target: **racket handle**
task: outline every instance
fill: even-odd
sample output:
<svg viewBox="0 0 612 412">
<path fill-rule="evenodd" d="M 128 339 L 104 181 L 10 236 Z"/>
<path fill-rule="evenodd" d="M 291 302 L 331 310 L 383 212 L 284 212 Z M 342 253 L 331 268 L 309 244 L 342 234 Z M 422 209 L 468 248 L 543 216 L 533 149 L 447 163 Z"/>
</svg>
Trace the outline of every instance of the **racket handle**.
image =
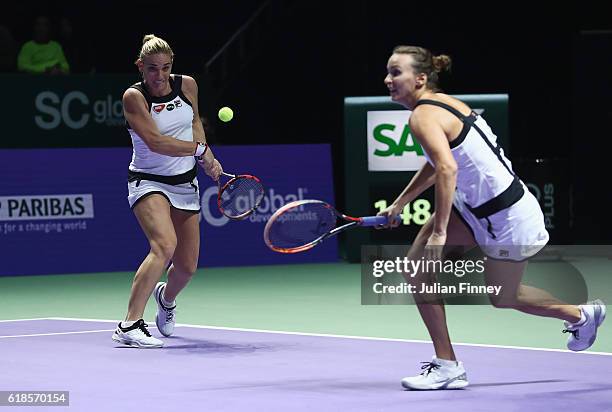
<svg viewBox="0 0 612 412">
<path fill-rule="evenodd" d="M 375 226 L 384 225 L 388 223 L 388 218 L 385 216 L 368 216 L 366 217 L 362 217 L 361 225 L 364 226 Z"/>
</svg>

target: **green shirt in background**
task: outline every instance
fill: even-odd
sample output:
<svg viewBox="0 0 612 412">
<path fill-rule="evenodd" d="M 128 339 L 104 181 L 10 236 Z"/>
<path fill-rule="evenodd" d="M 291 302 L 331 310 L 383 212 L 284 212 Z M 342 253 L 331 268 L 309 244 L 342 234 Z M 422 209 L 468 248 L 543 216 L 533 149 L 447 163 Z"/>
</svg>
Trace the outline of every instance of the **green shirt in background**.
<svg viewBox="0 0 612 412">
<path fill-rule="evenodd" d="M 17 63 L 17 67 L 19 71 L 36 74 L 44 74 L 46 70 L 58 65 L 64 73 L 69 73 L 69 65 L 66 59 L 61 46 L 57 41 L 50 41 L 45 44 L 36 43 L 32 40 L 25 43 L 22 47 L 18 55 Z"/>
</svg>

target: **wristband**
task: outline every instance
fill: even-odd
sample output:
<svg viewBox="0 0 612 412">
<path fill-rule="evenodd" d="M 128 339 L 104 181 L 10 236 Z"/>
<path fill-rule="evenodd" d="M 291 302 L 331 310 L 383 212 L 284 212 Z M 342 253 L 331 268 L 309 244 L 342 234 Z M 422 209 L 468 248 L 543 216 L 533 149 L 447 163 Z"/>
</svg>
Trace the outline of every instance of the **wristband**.
<svg viewBox="0 0 612 412">
<path fill-rule="evenodd" d="M 201 160 L 202 157 L 206 152 L 208 148 L 208 145 L 205 143 L 198 142 L 196 147 L 194 156 L 199 159 Z"/>
</svg>

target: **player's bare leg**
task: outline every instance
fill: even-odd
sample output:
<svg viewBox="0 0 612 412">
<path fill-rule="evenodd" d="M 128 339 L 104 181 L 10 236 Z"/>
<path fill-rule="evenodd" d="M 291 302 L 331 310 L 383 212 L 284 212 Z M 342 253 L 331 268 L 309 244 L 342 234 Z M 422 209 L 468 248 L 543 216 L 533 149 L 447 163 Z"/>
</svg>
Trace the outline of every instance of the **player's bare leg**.
<svg viewBox="0 0 612 412">
<path fill-rule="evenodd" d="M 199 215 L 196 213 L 191 213 L 173 209 L 171 215 L 178 241 L 176 249 L 172 259 L 172 263 L 168 271 L 168 280 L 164 295 L 165 299 L 170 302 L 175 300 L 176 297 L 180 292 L 188 283 L 197 269 L 200 245 L 200 238 Z"/>
<path fill-rule="evenodd" d="M 456 360 L 449 335 L 446 320 L 445 307 L 442 301 L 435 302 L 419 303 L 417 299 L 417 305 L 418 309 L 431 337 L 437 357 L 443 359 Z M 447 244 L 457 246 L 474 247 L 476 243 L 471 233 L 460 218 L 452 210 L 447 229 Z M 434 217 L 432 216 L 421 229 L 414 241 L 407 257 L 412 260 L 419 260 L 423 255 L 425 246 L 429 237 L 432 233 Z M 417 274 L 413 278 L 418 280 L 423 274 Z"/>
<path fill-rule="evenodd" d="M 139 201 L 134 208 L 134 213 L 150 244 L 150 251 L 138 269 L 133 281 L 126 319 L 124 322 L 120 322 L 112 337 L 114 341 L 122 344 L 142 348 L 155 348 L 163 346 L 163 342 L 150 334 L 143 319 L 144 310 L 155 284 L 161 276 L 174 252 L 176 245 L 176 237 L 170 216 L 170 207 L 166 199 L 162 195 L 154 194 L 146 197 Z"/>
<path fill-rule="evenodd" d="M 169 336 L 173 334 L 175 323 L 175 311 L 176 307 L 175 298 L 188 283 L 197 269 L 200 243 L 199 222 L 199 214 L 172 209 L 171 215 L 178 242 L 172 259 L 172 263 L 168 271 L 168 282 L 158 282 L 155 288 L 154 294 L 158 307 L 156 318 L 156 324 L 160 332 L 165 336 Z"/>
<path fill-rule="evenodd" d="M 490 296 L 492 303 L 499 308 L 512 308 L 530 314 L 564 320 L 564 332 L 570 333 L 567 342 L 567 346 L 570 350 L 581 351 L 589 348 L 595 341 L 598 327 L 602 324 L 606 315 L 606 306 L 598 300 L 578 306 L 561 301 L 544 290 L 520 283 L 528 262 L 513 262 L 488 259 L 485 265 L 485 280 L 488 285 L 502 286 L 501 296 Z"/>
<path fill-rule="evenodd" d="M 406 377 L 402 379 L 401 383 L 404 388 L 422 390 L 449 389 L 457 389 L 469 386 L 467 375 L 462 362 L 457 361 L 450 339 L 448 331 L 444 303 L 440 300 L 431 301 L 429 296 L 420 297 L 415 295 L 418 309 L 431 337 L 434 346 L 435 354 L 432 360 L 419 375 Z M 468 249 L 476 244 L 471 233 L 460 218 L 452 211 L 447 228 L 447 245 L 462 246 Z M 425 246 L 433 228 L 433 215 L 428 222 L 422 228 L 414 242 L 408 255 L 408 259 L 420 259 L 423 255 Z M 417 273 L 414 278 L 429 276 L 424 273 Z"/>
<path fill-rule="evenodd" d="M 152 194 L 141 200 L 134 208 L 134 213 L 150 244 L 150 251 L 138 269 L 133 282 L 126 320 L 130 321 L 139 319 L 143 317 L 146 304 L 156 284 L 159 280 L 175 252 L 177 239 L 171 217 L 170 206 L 167 200 L 162 195 Z"/>
<path fill-rule="evenodd" d="M 529 314 L 560 319 L 573 323 L 579 321 L 581 316 L 578 306 L 561 301 L 546 291 L 538 288 L 522 284 L 521 281 L 527 265 L 527 261 L 519 262 L 488 259 L 485 263 L 485 281 L 487 285 L 502 286 L 499 296 L 490 296 L 491 303 L 498 308 L 512 308 Z"/>
</svg>

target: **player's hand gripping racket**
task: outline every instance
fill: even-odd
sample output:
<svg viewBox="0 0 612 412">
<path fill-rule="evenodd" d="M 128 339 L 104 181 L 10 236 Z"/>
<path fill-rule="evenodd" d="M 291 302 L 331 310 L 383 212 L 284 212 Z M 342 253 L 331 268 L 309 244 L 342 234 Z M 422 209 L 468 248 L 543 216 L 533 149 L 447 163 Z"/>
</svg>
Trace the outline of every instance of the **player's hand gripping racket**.
<svg viewBox="0 0 612 412">
<path fill-rule="evenodd" d="M 375 226 L 387 224 L 389 219 L 385 216 L 351 217 L 341 213 L 325 202 L 317 200 L 301 200 L 288 203 L 276 211 L 269 219 L 264 230 L 264 240 L 267 246 L 274 251 L 282 253 L 295 253 L 308 250 L 330 237 L 356 226 Z M 343 220 L 341 227 L 336 225 L 338 218 Z"/>
<path fill-rule="evenodd" d="M 223 172 L 222 176 L 229 177 L 229 181 L 223 183 L 220 175 L 218 182 L 218 206 L 221 212 L 229 218 L 239 220 L 245 218 L 255 211 L 260 204 L 264 196 L 264 189 L 262 183 L 257 177 L 250 175 L 234 175 Z"/>
</svg>

